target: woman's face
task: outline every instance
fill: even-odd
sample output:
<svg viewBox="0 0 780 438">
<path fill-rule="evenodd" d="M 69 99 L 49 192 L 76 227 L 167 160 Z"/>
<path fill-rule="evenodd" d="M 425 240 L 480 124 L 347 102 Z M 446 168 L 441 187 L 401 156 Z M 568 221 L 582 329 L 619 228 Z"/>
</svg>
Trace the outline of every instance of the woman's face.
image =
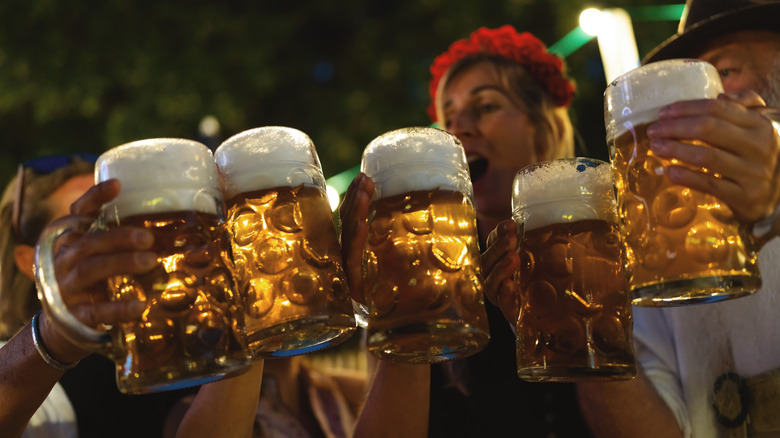
<svg viewBox="0 0 780 438">
<path fill-rule="evenodd" d="M 482 219 L 504 220 L 511 216 L 511 200 L 512 184 L 515 173 L 525 166 L 548 158 L 549 148 L 540 146 L 537 141 L 537 129 L 532 123 L 526 111 L 516 105 L 510 97 L 509 92 L 501 84 L 497 73 L 490 63 L 482 62 L 468 68 L 449 80 L 441 94 L 442 111 L 441 122 L 446 130 L 454 134 L 463 144 L 470 168 L 475 195 L 475 209 Z"/>
</svg>

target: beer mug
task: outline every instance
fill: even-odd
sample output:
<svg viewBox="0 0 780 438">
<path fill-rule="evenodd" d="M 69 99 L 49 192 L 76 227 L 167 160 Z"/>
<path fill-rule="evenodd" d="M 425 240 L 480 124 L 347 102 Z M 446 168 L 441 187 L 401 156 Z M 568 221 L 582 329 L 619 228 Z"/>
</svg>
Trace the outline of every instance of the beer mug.
<svg viewBox="0 0 780 438">
<path fill-rule="evenodd" d="M 284 127 L 262 127 L 240 133 L 223 142 L 214 153 L 218 166 L 225 180 L 228 216 L 239 295 L 245 309 L 245 318 L 250 351 L 255 357 L 297 355 L 335 345 L 349 338 L 357 330 L 343 268 L 338 238 L 326 192 L 326 184 L 314 145 L 309 137 L 301 131 Z"/>
<path fill-rule="evenodd" d="M 433 363 L 470 355 L 484 348 L 490 338 L 483 298 L 483 286 L 472 188 L 464 151 L 456 137 L 444 131 L 432 128 L 407 128 L 386 133 L 373 140 L 364 151 L 360 169 L 375 182 L 375 190 L 370 205 L 368 224 L 369 231 L 363 259 L 365 303 L 368 310 L 367 346 L 377 357 L 412 363 Z"/>
<path fill-rule="evenodd" d="M 110 229 L 121 225 L 147 228 L 155 236 L 152 251 L 158 254 L 158 266 L 147 274 L 118 276 L 108 280 L 108 299 L 113 300 L 137 299 L 145 302 L 146 308 L 139 320 L 109 327 L 107 333 L 81 324 L 64 306 L 52 265 L 52 247 L 58 236 L 69 230 L 65 226 L 46 232 L 41 238 L 36 258 L 41 299 L 44 309 L 54 322 L 71 340 L 87 349 L 96 350 L 113 359 L 116 365 L 118 387 L 124 393 L 141 393 L 179 388 L 204 383 L 245 371 L 250 363 L 229 257 L 230 241 L 223 224 L 224 206 L 217 170 L 211 151 L 200 143 L 182 139 L 148 139 L 121 145 L 102 154 L 96 163 L 95 178 L 97 183 L 116 178 L 122 183 L 119 195 L 102 207 L 96 227 Z"/>
<path fill-rule="evenodd" d="M 520 312 L 516 327 L 518 376 L 524 380 L 539 381 L 579 381 L 632 379 L 636 372 L 636 361 L 633 353 L 631 304 L 628 293 L 619 233 L 613 177 L 608 163 L 588 158 L 573 158 L 540 162 L 523 168 L 516 174 L 513 185 L 512 211 L 518 232 L 518 249 L 522 262 L 517 278 L 520 291 Z"/>
<path fill-rule="evenodd" d="M 655 121 L 660 108 L 675 101 L 710 98 L 716 98 L 723 90 L 717 69 L 706 62 L 689 59 L 678 59 L 649 64 L 629 72 L 613 81 L 605 90 L 605 119 L 610 156 L 616 180 L 621 224 L 626 249 L 633 304 L 644 306 L 668 306 L 712 302 L 747 295 L 759 289 L 761 282 L 756 263 L 756 255 L 745 228 L 740 226 L 729 207 L 711 195 L 673 184 L 664 176 L 663 167 L 677 162 L 656 156 L 651 149 L 646 132 L 647 126 Z M 685 140 L 693 144 L 702 144 L 694 140 Z"/>
</svg>

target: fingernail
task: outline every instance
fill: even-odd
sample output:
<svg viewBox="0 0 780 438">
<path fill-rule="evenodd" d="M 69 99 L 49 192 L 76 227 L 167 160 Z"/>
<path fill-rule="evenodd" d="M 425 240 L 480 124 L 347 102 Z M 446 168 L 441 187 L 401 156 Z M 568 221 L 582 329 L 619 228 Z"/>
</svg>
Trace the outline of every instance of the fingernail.
<svg viewBox="0 0 780 438">
<path fill-rule="evenodd" d="M 157 263 L 157 256 L 154 252 L 148 251 L 139 251 L 134 253 L 134 258 L 136 263 L 139 267 L 143 269 L 150 268 L 154 267 Z"/>
<path fill-rule="evenodd" d="M 141 248 L 147 248 L 151 247 L 154 241 L 154 237 L 151 233 L 147 231 L 142 229 L 137 229 L 139 230 L 134 230 L 132 237 L 133 240 L 136 245 Z"/>
<path fill-rule="evenodd" d="M 660 154 L 664 154 L 668 152 L 668 146 L 665 141 L 659 140 L 651 140 L 650 145 L 651 149 L 656 153 Z"/>
<path fill-rule="evenodd" d="M 659 131 L 659 128 L 654 124 L 652 125 L 650 125 L 647 129 L 647 133 L 648 137 L 653 137 L 657 135 Z"/>
<path fill-rule="evenodd" d="M 663 117 L 667 116 L 671 113 L 671 109 L 670 106 L 665 106 L 661 108 L 660 108 L 658 113 L 659 117 Z"/>
</svg>

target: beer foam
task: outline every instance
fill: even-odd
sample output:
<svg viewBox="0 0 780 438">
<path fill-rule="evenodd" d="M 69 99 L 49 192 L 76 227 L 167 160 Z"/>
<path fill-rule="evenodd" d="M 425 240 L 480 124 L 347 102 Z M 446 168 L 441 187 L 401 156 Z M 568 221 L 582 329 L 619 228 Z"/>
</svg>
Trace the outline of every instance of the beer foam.
<svg viewBox="0 0 780 438">
<path fill-rule="evenodd" d="M 233 136 L 222 143 L 215 152 L 216 163 L 225 179 L 227 199 L 231 198 L 237 194 L 276 187 L 307 185 L 325 188 L 325 182 L 320 163 L 313 143 L 309 136 L 298 130 L 286 127 L 271 126 L 252 129 Z"/>
<path fill-rule="evenodd" d="M 217 169 L 211 152 L 205 145 L 192 140 L 168 138 L 160 138 L 136 141 L 113 148 L 101 155 L 96 162 L 95 173 L 96 183 L 115 178 L 121 182 L 120 195 L 102 207 L 108 221 L 139 214 L 184 211 L 196 211 L 215 214 L 222 210 L 222 197 Z"/>
<path fill-rule="evenodd" d="M 694 59 L 676 59 L 651 63 L 630 71 L 614 80 L 604 92 L 605 121 L 609 138 L 615 138 L 635 126 L 657 120 L 658 110 L 665 105 L 678 101 L 711 98 L 715 98 L 724 91 L 717 69 L 709 63 Z"/>
<path fill-rule="evenodd" d="M 373 179 L 376 185 L 378 196 L 385 197 L 412 191 L 440 189 L 459 191 L 469 196 L 473 195 L 464 149 L 455 136 L 440 129 L 424 127 L 413 127 L 400 129 L 383 134 L 369 143 L 364 152 L 360 170 Z"/>
<path fill-rule="evenodd" d="M 564 223 L 590 219 L 616 221 L 616 203 L 614 191 L 614 181 L 609 164 L 599 160 L 584 158 L 562 159 L 542 162 L 525 167 L 516 174 L 513 184 L 512 209 L 515 221 L 524 225 L 527 230 L 557 223 Z"/>
</svg>

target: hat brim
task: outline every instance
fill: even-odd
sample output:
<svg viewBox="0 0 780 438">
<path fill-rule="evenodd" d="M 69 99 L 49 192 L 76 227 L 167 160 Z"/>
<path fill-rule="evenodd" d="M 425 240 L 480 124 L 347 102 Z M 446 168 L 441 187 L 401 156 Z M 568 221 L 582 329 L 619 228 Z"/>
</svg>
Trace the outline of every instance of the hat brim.
<svg viewBox="0 0 780 438">
<path fill-rule="evenodd" d="M 672 36 L 648 53 L 642 61 L 642 64 L 668 59 L 696 57 L 701 49 L 710 39 L 730 32 L 742 30 L 771 30 L 780 32 L 780 3 L 771 3 L 752 6 L 733 12 L 725 12 L 701 21 L 690 27 L 681 34 Z"/>
</svg>

